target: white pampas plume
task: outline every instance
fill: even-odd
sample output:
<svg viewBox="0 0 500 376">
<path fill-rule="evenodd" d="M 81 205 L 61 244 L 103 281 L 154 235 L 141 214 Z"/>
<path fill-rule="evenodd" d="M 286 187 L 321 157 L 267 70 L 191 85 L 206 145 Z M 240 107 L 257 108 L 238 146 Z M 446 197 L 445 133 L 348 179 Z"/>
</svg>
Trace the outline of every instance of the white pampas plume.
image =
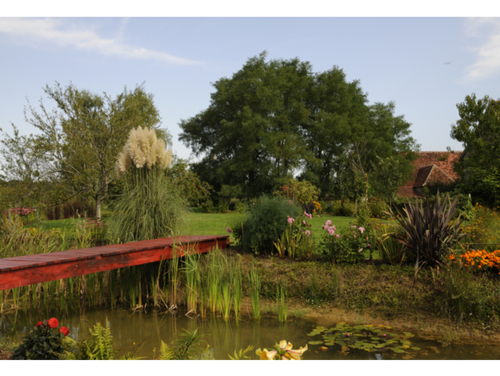
<svg viewBox="0 0 500 376">
<path fill-rule="evenodd" d="M 121 179 L 123 173 L 127 172 L 133 164 L 137 168 L 142 168 L 146 165 L 150 169 L 156 164 L 159 168 L 164 169 L 171 165 L 172 157 L 172 150 L 166 150 L 166 146 L 164 140 L 157 138 L 155 130 L 146 128 L 139 127 L 130 131 L 128 139 L 121 153 L 119 153 L 115 168 L 118 175 Z"/>
</svg>

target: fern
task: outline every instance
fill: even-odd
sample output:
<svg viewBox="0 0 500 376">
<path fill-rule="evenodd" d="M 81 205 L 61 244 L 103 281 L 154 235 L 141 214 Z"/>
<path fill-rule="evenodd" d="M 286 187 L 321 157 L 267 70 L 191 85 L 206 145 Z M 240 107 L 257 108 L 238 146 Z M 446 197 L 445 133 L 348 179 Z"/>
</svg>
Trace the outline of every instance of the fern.
<svg viewBox="0 0 500 376">
<path fill-rule="evenodd" d="M 162 341 L 161 342 L 160 353 L 159 360 L 173 360 L 174 353 L 173 352 L 172 348 L 167 344 Z"/>
<path fill-rule="evenodd" d="M 91 330 L 89 327 L 89 338 L 79 342 L 75 358 L 79 360 L 111 360 L 115 358 L 115 352 L 113 348 L 113 337 L 112 337 L 108 320 L 106 320 L 106 327 L 104 327 L 98 322 Z"/>
</svg>

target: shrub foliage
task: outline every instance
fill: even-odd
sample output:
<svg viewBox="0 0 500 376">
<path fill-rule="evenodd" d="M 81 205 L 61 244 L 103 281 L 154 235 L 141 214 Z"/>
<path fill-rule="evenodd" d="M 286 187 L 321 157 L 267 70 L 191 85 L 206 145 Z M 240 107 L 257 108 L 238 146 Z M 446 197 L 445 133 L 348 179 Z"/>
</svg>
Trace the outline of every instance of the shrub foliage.
<svg viewBox="0 0 500 376">
<path fill-rule="evenodd" d="M 257 203 L 251 207 L 245 218 L 244 222 L 233 224 L 231 227 L 235 237 L 243 248 L 248 251 L 272 254 L 274 247 L 273 243 L 277 242 L 282 233 L 287 229 L 287 217 L 297 217 L 302 210 L 290 201 L 279 197 L 270 198 L 266 196 L 262 196 Z"/>
</svg>

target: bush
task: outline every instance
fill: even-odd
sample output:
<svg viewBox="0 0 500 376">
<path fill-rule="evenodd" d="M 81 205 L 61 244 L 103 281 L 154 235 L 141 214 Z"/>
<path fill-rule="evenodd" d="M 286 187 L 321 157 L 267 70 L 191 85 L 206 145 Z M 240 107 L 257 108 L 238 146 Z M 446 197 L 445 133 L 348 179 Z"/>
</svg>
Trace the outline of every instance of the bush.
<svg viewBox="0 0 500 376">
<path fill-rule="evenodd" d="M 386 216 L 385 212 L 386 213 L 388 209 L 388 206 L 386 202 L 382 199 L 377 197 L 373 197 L 368 200 L 368 207 L 370 210 L 372 216 L 378 218 L 382 218 Z"/>
<path fill-rule="evenodd" d="M 26 334 L 23 336 L 23 340 L 20 346 L 15 349 L 13 359 L 18 360 L 54 360 L 58 359 L 64 351 L 63 340 L 69 332 L 68 328 L 62 327 L 58 328 L 59 324 L 56 318 L 51 318 L 50 320 L 36 323 L 38 324 L 30 330 L 26 330 Z"/>
<path fill-rule="evenodd" d="M 262 196 L 256 204 L 252 205 L 243 222 L 243 227 L 240 223 L 230 226 L 236 239 L 245 250 L 269 254 L 274 253 L 274 247 L 273 242 L 276 242 L 287 227 L 287 217 L 297 217 L 302 210 L 287 199 L 276 197 L 270 198 L 266 196 Z"/>
<path fill-rule="evenodd" d="M 299 181 L 295 179 L 290 179 L 287 184 L 284 185 L 277 190 L 273 192 L 273 195 L 281 197 L 285 197 L 292 200 L 297 201 L 300 205 L 304 206 L 308 204 L 309 202 L 317 200 L 321 192 L 321 190 L 308 181 Z"/>
<path fill-rule="evenodd" d="M 356 208 L 355 203 L 348 200 L 343 200 L 341 201 L 335 201 L 332 205 L 332 215 L 337 216 L 345 216 L 354 217 L 356 213 Z"/>
<path fill-rule="evenodd" d="M 471 243 L 476 243 L 480 248 L 484 248 L 492 250 L 496 250 L 500 244 L 500 218 L 498 212 L 483 206 L 476 204 L 473 210 L 473 219 L 464 230 L 468 234 L 467 241 Z M 487 246 L 487 244 L 491 244 L 491 246 Z"/>
</svg>

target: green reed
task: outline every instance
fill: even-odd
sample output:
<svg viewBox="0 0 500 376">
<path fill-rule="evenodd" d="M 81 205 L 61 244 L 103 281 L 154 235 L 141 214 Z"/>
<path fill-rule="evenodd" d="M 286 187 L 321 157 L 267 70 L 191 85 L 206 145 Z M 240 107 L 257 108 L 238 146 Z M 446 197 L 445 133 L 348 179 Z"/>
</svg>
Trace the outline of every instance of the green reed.
<svg viewBox="0 0 500 376">
<path fill-rule="evenodd" d="M 186 280 L 187 307 L 189 313 L 191 311 L 196 312 L 197 305 L 198 291 L 199 267 L 200 269 L 199 262 L 200 255 L 191 251 L 187 253 L 184 257 L 184 266 L 183 270 L 185 274 Z"/>
<path fill-rule="evenodd" d="M 221 287 L 222 293 L 222 297 L 221 301 L 222 303 L 221 310 L 223 313 L 223 318 L 227 321 L 230 317 L 230 315 L 232 303 L 233 298 L 231 292 L 231 283 L 230 279 L 226 277 L 222 282 Z"/>
<path fill-rule="evenodd" d="M 172 260 L 152 264 L 84 275 L 56 281 L 50 281 L 0 292 L 0 313 L 10 309 L 37 310 L 44 311 L 55 310 L 66 313 L 92 307 L 109 305 L 113 310 L 119 302 L 128 304 L 134 309 L 146 303 L 156 307 L 177 305 L 180 282 L 185 280 L 188 310 L 195 310 L 205 319 L 207 309 L 228 319 L 233 309 L 237 318 L 241 313 L 242 289 L 241 262 L 240 257 L 228 259 L 218 248 L 206 255 L 190 254 L 189 248 L 181 269 L 180 262 L 180 249 L 174 245 Z M 10 240 L 0 239 L 0 256 L 4 257 L 53 252 L 71 248 L 86 247 L 90 245 L 85 232 L 84 221 L 75 220 L 76 234 L 74 241 L 65 233 L 53 232 L 45 234 L 37 229 L 23 229 L 17 224 L 17 228 L 10 230 Z M 15 245 L 24 244 L 16 254 L 12 253 Z"/>
<path fill-rule="evenodd" d="M 250 286 L 250 295 L 252 303 L 253 318 L 258 321 L 261 317 L 260 306 L 261 279 L 258 271 L 254 267 L 253 261 L 252 262 L 250 271 L 248 275 L 248 278 Z"/>
<path fill-rule="evenodd" d="M 170 273 L 171 292 L 170 296 L 172 298 L 169 302 L 170 306 L 176 306 L 177 302 L 177 292 L 179 281 L 179 259 L 180 251 L 174 244 L 172 250 L 173 256 L 169 263 L 170 264 L 170 268 L 169 275 Z"/>
<path fill-rule="evenodd" d="M 233 273 L 233 282 L 234 304 L 234 310 L 236 319 L 238 319 L 241 311 L 242 299 L 243 296 L 242 285 L 241 258 L 242 257 L 238 253 L 236 261 L 232 266 L 231 270 Z"/>
<path fill-rule="evenodd" d="M 277 287 L 277 293 L 278 313 L 278 317 L 280 322 L 286 322 L 288 315 L 288 307 L 286 299 L 286 294 L 285 289 L 281 286 Z"/>
</svg>

